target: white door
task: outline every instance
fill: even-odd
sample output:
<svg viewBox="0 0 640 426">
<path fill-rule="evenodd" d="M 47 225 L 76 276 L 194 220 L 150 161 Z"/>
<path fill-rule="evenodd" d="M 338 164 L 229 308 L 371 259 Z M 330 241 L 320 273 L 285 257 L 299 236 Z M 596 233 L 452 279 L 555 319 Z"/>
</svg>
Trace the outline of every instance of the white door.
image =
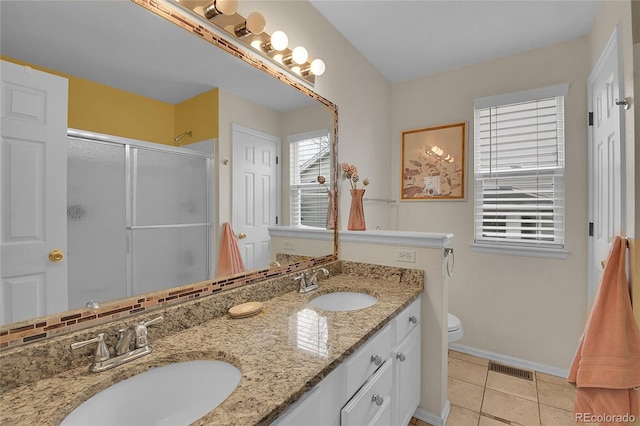
<svg viewBox="0 0 640 426">
<path fill-rule="evenodd" d="M 601 279 L 605 263 L 614 237 L 620 233 L 623 220 L 623 202 L 624 164 L 622 160 L 624 137 L 621 119 L 623 110 L 622 106 L 616 105 L 616 101 L 622 98 L 622 89 L 620 83 L 620 74 L 617 37 L 616 29 L 589 79 L 588 88 L 590 110 L 593 114 L 590 145 L 590 163 L 589 220 L 590 224 L 589 273 L 588 304 L 592 302 Z"/>
<path fill-rule="evenodd" d="M 67 267 L 65 258 L 67 245 L 66 221 L 67 103 L 68 83 L 66 79 L 2 60 L 0 103 L 1 126 L 0 183 L 1 190 L 0 205 L 1 220 L 0 229 L 0 319 L 4 324 L 67 310 Z"/>
<path fill-rule="evenodd" d="M 233 125 L 233 152 L 232 156 L 233 178 L 233 221 L 232 226 L 237 236 L 240 249 L 246 269 L 260 269 L 268 267 L 270 262 L 270 239 L 268 227 L 276 225 L 276 219 L 279 202 L 277 159 L 280 142 L 279 138 L 237 125 Z"/>
</svg>

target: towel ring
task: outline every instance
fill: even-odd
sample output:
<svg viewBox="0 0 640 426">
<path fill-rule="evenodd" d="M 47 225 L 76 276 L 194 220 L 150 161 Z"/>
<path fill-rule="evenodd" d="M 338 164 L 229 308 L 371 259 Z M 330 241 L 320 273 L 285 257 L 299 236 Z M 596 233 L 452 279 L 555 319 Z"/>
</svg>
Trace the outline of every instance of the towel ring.
<svg viewBox="0 0 640 426">
<path fill-rule="evenodd" d="M 447 276 L 452 277 L 455 265 L 455 260 L 454 249 L 452 248 L 445 248 L 444 251 L 444 256 L 446 259 L 446 264 Z M 449 254 L 451 254 L 451 257 L 452 261 L 450 266 L 449 259 Z"/>
</svg>

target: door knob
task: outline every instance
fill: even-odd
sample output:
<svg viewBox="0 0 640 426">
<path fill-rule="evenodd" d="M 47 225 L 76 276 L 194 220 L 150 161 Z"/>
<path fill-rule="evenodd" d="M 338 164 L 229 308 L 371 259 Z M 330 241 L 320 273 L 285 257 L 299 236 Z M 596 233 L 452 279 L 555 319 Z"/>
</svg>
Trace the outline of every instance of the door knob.
<svg viewBox="0 0 640 426">
<path fill-rule="evenodd" d="M 50 261 L 54 262 L 58 262 L 62 260 L 64 257 L 63 253 L 62 251 L 58 249 L 55 249 L 50 252 L 48 258 L 49 256 Z"/>
<path fill-rule="evenodd" d="M 600 262 L 602 268 L 604 269 L 606 264 L 606 260 L 601 260 L 601 264 Z"/>
<path fill-rule="evenodd" d="M 242 232 L 241 231 L 238 235 L 238 239 L 244 239 L 246 238 L 246 234 Z"/>
</svg>

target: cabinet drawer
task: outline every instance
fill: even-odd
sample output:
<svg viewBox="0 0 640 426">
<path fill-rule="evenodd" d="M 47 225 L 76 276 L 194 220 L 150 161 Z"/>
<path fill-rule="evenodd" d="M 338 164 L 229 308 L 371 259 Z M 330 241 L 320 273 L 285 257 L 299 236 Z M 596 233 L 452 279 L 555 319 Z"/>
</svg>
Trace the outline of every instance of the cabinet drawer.
<svg viewBox="0 0 640 426">
<path fill-rule="evenodd" d="M 416 325 L 420 323 L 421 319 L 421 298 L 419 298 L 413 302 L 394 319 L 395 329 L 395 339 L 394 346 L 399 344 L 412 329 L 416 327 Z"/>
<path fill-rule="evenodd" d="M 392 347 L 393 331 L 390 324 L 385 327 L 346 361 L 347 381 L 346 385 L 347 391 L 347 395 L 353 395 L 374 372 L 380 367 L 381 363 L 387 360 L 390 356 Z"/>
<path fill-rule="evenodd" d="M 356 426 L 380 424 L 390 424 L 391 409 L 390 411 L 392 383 L 393 379 L 393 362 L 389 358 L 371 378 L 353 397 L 341 411 L 341 426 Z"/>
</svg>

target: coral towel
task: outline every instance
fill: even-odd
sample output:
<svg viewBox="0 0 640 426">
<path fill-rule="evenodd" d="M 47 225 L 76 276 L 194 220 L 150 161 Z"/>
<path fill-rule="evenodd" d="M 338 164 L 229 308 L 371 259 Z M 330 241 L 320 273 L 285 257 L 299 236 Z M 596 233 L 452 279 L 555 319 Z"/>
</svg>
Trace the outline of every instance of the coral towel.
<svg viewBox="0 0 640 426">
<path fill-rule="evenodd" d="M 616 236 L 609 254 L 601 283 L 590 315 L 569 372 L 568 381 L 577 385 L 577 394 L 574 406 L 574 414 L 577 421 L 586 416 L 600 416 L 601 424 L 622 424 L 630 415 L 638 417 L 638 394 L 633 388 L 640 386 L 640 333 L 633 316 L 629 288 L 625 272 L 626 250 L 626 240 Z"/>
<path fill-rule="evenodd" d="M 225 221 L 223 228 L 220 251 L 218 260 L 216 278 L 224 277 L 236 274 L 244 271 L 245 269 L 235 235 L 229 223 Z"/>
</svg>

